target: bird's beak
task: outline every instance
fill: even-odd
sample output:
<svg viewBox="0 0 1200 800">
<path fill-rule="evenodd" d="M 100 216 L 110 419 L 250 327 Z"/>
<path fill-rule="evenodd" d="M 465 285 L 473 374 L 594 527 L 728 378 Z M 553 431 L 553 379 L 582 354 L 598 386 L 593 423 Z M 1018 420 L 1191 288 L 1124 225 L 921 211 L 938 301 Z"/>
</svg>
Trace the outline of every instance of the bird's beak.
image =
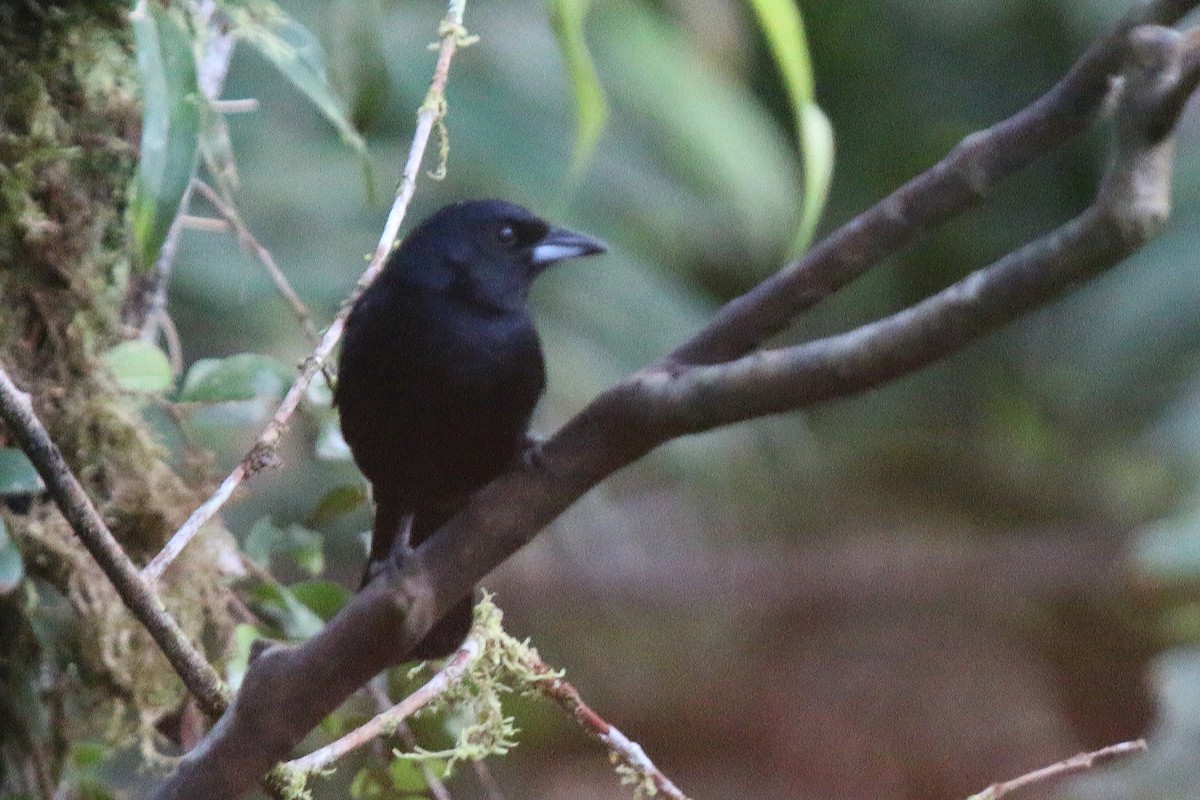
<svg viewBox="0 0 1200 800">
<path fill-rule="evenodd" d="M 562 260 L 572 258 L 597 254 L 605 252 L 608 247 L 598 240 L 560 227 L 551 227 L 544 238 L 531 248 L 531 262 L 536 269 L 540 270 Z"/>
</svg>

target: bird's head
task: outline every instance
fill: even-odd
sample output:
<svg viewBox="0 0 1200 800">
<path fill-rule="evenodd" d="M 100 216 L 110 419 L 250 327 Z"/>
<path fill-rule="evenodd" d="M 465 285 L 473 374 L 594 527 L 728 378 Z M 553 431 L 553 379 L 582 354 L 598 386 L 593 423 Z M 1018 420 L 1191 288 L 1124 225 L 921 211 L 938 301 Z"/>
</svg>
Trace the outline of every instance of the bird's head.
<svg viewBox="0 0 1200 800">
<path fill-rule="evenodd" d="M 523 207 L 501 200 L 470 200 L 447 205 L 414 228 L 390 259 L 388 270 L 400 272 L 404 282 L 447 295 L 454 302 L 483 309 L 505 311 L 524 308 L 532 282 L 547 267 L 562 260 L 605 252 L 606 247 L 598 240 L 549 224 Z"/>
</svg>

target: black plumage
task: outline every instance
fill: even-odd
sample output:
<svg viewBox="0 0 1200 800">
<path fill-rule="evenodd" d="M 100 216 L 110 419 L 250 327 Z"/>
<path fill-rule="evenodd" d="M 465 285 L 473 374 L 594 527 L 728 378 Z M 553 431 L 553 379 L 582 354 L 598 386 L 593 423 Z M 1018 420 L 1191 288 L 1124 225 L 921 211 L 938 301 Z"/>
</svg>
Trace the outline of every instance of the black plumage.
<svg viewBox="0 0 1200 800">
<path fill-rule="evenodd" d="M 530 416 L 544 388 L 544 361 L 540 341 L 527 305 L 529 286 L 545 267 L 563 259 L 603 252 L 604 246 L 595 240 L 548 224 L 525 209 L 501 200 L 480 200 L 447 205 L 416 227 L 390 256 L 378 279 L 359 297 L 347 321 L 334 400 L 340 412 L 343 435 L 358 466 L 370 482 L 376 508 L 364 585 L 378 563 L 390 557 L 395 539 L 411 518 L 410 544 L 415 548 L 463 506 L 470 493 L 487 483 L 520 456 Z M 448 655 L 460 644 L 470 625 L 472 598 L 467 597 L 431 630 L 410 656 L 423 659 Z"/>
</svg>

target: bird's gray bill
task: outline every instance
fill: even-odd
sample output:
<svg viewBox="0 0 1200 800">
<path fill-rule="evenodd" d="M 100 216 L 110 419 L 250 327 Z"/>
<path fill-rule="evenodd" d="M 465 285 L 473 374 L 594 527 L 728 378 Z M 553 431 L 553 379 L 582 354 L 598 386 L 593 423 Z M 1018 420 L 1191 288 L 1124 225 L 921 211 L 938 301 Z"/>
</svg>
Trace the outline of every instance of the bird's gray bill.
<svg viewBox="0 0 1200 800">
<path fill-rule="evenodd" d="M 532 261 L 535 266 L 544 267 L 565 259 L 598 254 L 607 251 L 607 246 L 598 240 L 563 228 L 552 227 L 541 241 L 532 248 Z"/>
</svg>

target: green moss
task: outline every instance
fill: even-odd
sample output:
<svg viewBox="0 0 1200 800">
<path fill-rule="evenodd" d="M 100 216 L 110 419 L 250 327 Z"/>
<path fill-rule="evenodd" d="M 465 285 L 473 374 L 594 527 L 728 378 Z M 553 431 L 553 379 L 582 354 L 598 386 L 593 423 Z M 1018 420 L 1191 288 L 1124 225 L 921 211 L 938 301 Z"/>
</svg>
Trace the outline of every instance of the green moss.
<svg viewBox="0 0 1200 800">
<path fill-rule="evenodd" d="M 132 293 L 126 206 L 135 171 L 140 125 L 136 64 L 125 2 L 19 2 L 0 5 L 0 73 L 5 75 L 5 91 L 0 93 L 0 363 L 31 396 L 38 413 L 119 540 L 135 560 L 147 560 L 203 498 L 201 487 L 189 487 L 174 473 L 133 400 L 122 394 L 103 363 L 103 354 L 127 335 L 122 317 Z M 86 679 L 88 701 L 79 703 L 63 726 L 65 737 L 104 735 L 111 743 L 139 741 L 147 756 L 154 752 L 154 725 L 183 701 L 183 687 L 142 627 L 127 613 L 102 573 L 57 512 L 45 502 L 7 520 L 24 553 L 29 574 L 54 587 L 82 620 L 70 659 Z M 218 577 L 210 568 L 185 569 L 172 569 L 164 600 L 194 641 L 223 641 L 229 628 Z"/>
</svg>

